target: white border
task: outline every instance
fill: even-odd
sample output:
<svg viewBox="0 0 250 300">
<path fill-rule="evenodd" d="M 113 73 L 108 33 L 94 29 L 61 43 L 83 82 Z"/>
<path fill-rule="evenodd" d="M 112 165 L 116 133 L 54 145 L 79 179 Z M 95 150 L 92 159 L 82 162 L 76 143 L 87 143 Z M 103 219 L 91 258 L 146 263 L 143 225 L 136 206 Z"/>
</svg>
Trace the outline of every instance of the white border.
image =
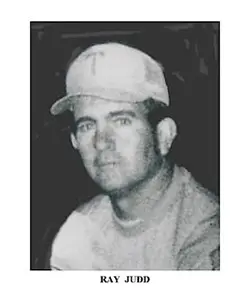
<svg viewBox="0 0 250 300">
<path fill-rule="evenodd" d="M 246 298 L 249 278 L 247 263 L 249 259 L 249 177 L 249 158 L 250 150 L 247 142 L 249 138 L 249 68 L 246 64 L 249 59 L 249 30 L 247 10 L 242 0 L 234 3 L 235 7 L 228 2 L 211 1 L 207 2 L 195 1 L 162 1 L 161 6 L 158 1 L 138 3 L 134 1 L 125 1 L 121 3 L 117 1 L 89 2 L 79 0 L 77 5 L 72 1 L 65 2 L 59 1 L 21 1 L 14 4 L 10 3 L 1 21 L 1 99 L 2 103 L 1 126 L 1 220 L 1 270 L 2 274 L 1 287 L 2 299 L 65 299 L 108 298 L 112 297 L 119 298 L 164 298 L 219 299 L 231 297 Z M 29 81 L 30 66 L 29 47 L 29 21 L 39 21 L 123 20 L 195 21 L 208 20 L 222 21 L 221 26 L 221 163 L 222 262 L 221 272 L 151 272 L 151 283 L 142 285 L 99 285 L 99 274 L 95 272 L 29 272 L 29 227 L 30 213 L 29 209 L 30 189 L 29 182 L 30 158 L 29 147 L 30 141 L 29 122 L 30 118 L 29 103 L 30 94 Z"/>
</svg>

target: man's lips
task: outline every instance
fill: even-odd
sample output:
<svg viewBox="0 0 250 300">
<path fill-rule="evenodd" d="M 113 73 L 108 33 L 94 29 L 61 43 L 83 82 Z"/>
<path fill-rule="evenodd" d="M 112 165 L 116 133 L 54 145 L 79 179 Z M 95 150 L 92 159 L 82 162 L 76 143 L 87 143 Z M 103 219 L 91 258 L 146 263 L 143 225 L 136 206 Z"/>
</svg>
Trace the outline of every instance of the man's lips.
<svg viewBox="0 0 250 300">
<path fill-rule="evenodd" d="M 101 162 L 97 163 L 97 166 L 100 167 L 113 166 L 117 164 L 117 162 L 111 161 L 109 162 Z"/>
<path fill-rule="evenodd" d="M 120 159 L 115 157 L 111 157 L 111 156 L 109 157 L 99 157 L 95 159 L 94 164 L 97 167 L 116 166 L 115 165 L 119 164 Z"/>
<path fill-rule="evenodd" d="M 94 162 L 94 166 L 98 168 L 107 167 L 111 167 L 119 164 L 120 163 L 120 159 L 117 155 L 117 157 L 114 155 L 104 155 L 102 156 L 97 156 Z"/>
</svg>

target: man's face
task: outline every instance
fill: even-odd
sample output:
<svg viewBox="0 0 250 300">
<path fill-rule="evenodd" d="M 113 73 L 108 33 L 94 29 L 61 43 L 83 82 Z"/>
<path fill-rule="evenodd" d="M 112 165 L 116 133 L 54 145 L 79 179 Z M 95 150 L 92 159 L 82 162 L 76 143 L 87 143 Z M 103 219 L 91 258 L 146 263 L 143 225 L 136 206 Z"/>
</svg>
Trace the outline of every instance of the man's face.
<svg viewBox="0 0 250 300">
<path fill-rule="evenodd" d="M 124 189 L 129 189 L 146 180 L 153 174 L 160 159 L 159 154 L 156 153 L 155 140 L 151 129 L 142 110 L 138 105 L 131 103 L 109 101 L 98 98 L 79 100 L 74 107 L 74 116 L 76 124 L 76 133 L 72 137 L 72 141 L 74 146 L 79 152 L 86 169 L 93 180 L 107 192 L 118 191 Z"/>
</svg>

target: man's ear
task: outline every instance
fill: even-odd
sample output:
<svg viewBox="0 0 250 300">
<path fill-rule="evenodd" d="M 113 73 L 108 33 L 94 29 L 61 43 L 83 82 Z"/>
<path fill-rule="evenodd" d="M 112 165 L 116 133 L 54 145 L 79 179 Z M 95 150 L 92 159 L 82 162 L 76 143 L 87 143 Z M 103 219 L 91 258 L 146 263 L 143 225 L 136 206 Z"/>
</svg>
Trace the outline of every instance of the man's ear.
<svg viewBox="0 0 250 300">
<path fill-rule="evenodd" d="M 71 141 L 73 148 L 77 150 L 78 148 L 78 144 L 75 136 L 72 132 L 70 135 Z"/>
<path fill-rule="evenodd" d="M 173 141 L 177 134 L 177 128 L 176 124 L 173 119 L 169 118 L 164 118 L 157 126 L 157 132 L 158 146 L 162 156 L 165 156 L 169 151 L 171 147 Z"/>
</svg>

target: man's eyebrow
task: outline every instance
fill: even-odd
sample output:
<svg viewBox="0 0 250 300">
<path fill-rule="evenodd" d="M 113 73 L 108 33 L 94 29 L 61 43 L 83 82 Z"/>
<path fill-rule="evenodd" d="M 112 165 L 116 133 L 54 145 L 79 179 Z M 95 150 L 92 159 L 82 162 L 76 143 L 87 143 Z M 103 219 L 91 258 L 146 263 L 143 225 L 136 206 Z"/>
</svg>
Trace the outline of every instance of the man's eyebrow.
<svg viewBox="0 0 250 300">
<path fill-rule="evenodd" d="M 94 122 L 96 121 L 92 118 L 88 116 L 84 116 L 86 117 L 80 117 L 80 118 L 76 120 L 75 125 L 76 126 L 77 126 L 81 123 L 89 121 L 90 122 Z"/>
<path fill-rule="evenodd" d="M 137 116 L 135 112 L 131 110 L 118 110 L 120 111 L 109 112 L 107 116 L 107 118 L 110 118 L 120 116 L 127 116 L 125 115 L 132 117 L 132 118 L 136 118 Z M 75 126 L 77 127 L 80 123 L 87 122 L 95 122 L 97 121 L 93 118 L 89 116 L 84 116 L 82 117 L 81 117 L 75 121 Z"/>
<path fill-rule="evenodd" d="M 136 118 L 137 116 L 135 112 L 131 110 L 121 110 L 117 111 L 111 112 L 107 115 L 112 118 L 112 117 L 121 116 L 127 116 L 125 115 L 132 117 L 132 118 Z"/>
</svg>

